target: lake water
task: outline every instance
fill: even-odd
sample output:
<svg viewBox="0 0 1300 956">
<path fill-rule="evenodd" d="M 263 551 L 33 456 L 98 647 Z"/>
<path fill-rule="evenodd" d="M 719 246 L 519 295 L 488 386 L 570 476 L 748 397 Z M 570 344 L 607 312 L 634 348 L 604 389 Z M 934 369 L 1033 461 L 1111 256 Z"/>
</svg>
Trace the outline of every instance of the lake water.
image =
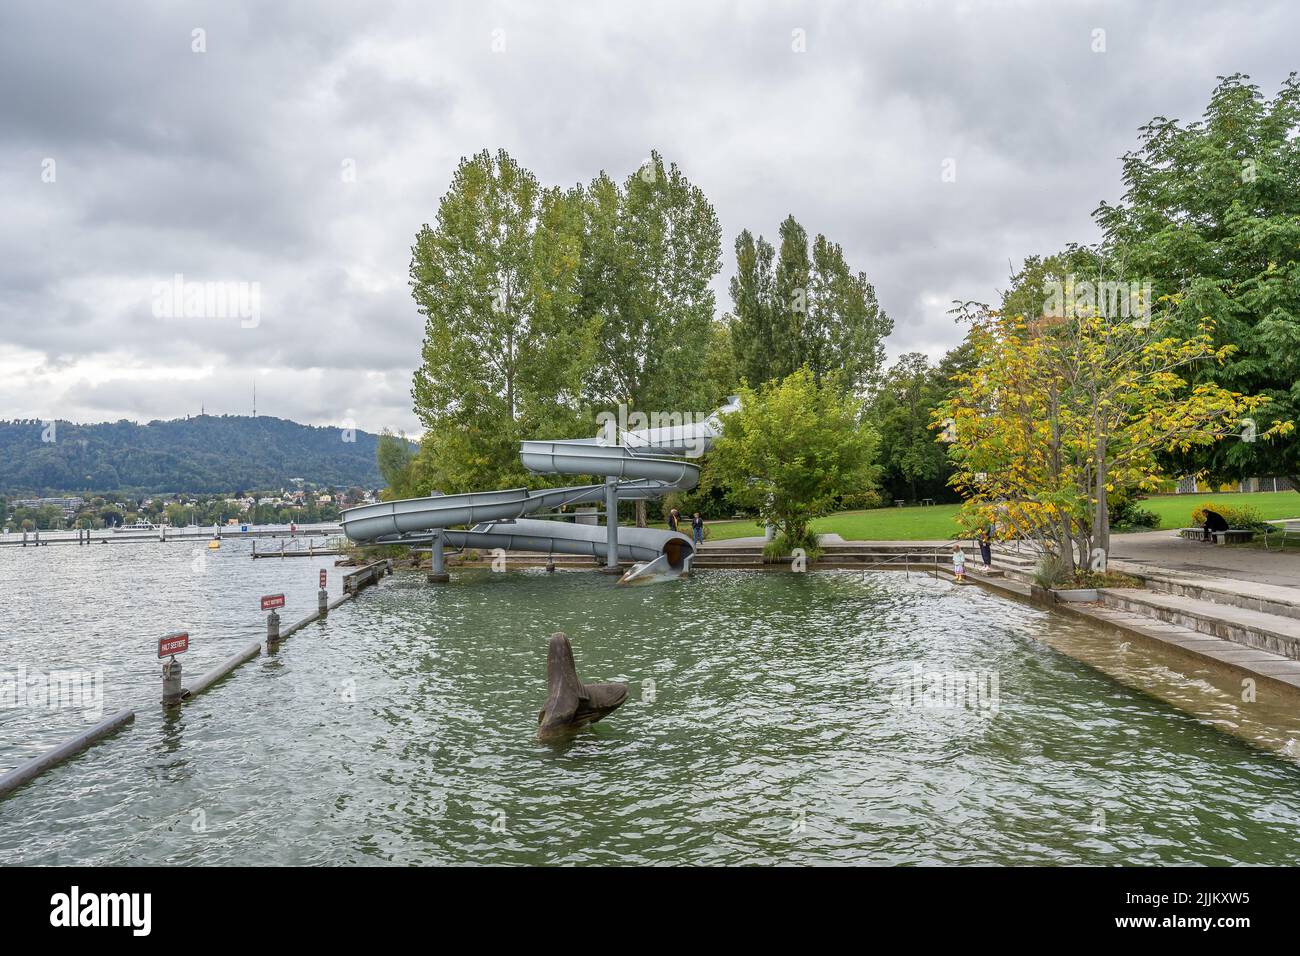
<svg viewBox="0 0 1300 956">
<path fill-rule="evenodd" d="M 0 864 L 865 863 L 1277 863 L 1300 863 L 1300 767 L 1285 754 L 1300 734 L 1294 701 L 1240 702 L 1239 679 L 984 591 L 897 572 L 772 573 L 704 571 L 683 582 L 627 589 L 594 572 L 464 571 L 443 587 L 400 571 L 167 717 L 161 710 L 156 640 L 171 629 L 191 631 L 186 674 L 196 675 L 265 633 L 258 594 L 284 591 L 286 624 L 314 608 L 317 575 L 334 559 L 249 560 L 247 541 L 208 554 L 183 543 L 0 550 L 4 627 L 0 670 L 104 669 L 107 712 L 136 705 L 135 725 L 0 802 Z M 583 679 L 628 681 L 629 701 L 606 720 L 554 745 L 535 741 L 547 637 L 556 629 L 569 633 Z M 0 709 L 0 767 L 11 767 L 88 724 L 79 711 Z"/>
</svg>

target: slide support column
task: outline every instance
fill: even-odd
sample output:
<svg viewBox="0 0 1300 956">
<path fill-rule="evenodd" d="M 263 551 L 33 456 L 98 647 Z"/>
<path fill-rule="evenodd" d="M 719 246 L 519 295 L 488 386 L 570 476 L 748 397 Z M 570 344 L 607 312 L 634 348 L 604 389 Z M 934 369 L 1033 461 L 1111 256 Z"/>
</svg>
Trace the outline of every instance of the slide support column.
<svg viewBox="0 0 1300 956">
<path fill-rule="evenodd" d="M 618 510 L 617 479 L 611 476 L 606 478 L 605 501 L 607 524 L 607 555 L 605 570 L 609 572 L 615 572 L 619 571 L 617 522 Z"/>
<path fill-rule="evenodd" d="M 442 531 L 438 530 L 434 534 L 431 544 L 431 566 L 426 578 L 428 583 L 447 583 L 450 575 L 445 571 L 444 554 L 444 539 Z"/>
</svg>

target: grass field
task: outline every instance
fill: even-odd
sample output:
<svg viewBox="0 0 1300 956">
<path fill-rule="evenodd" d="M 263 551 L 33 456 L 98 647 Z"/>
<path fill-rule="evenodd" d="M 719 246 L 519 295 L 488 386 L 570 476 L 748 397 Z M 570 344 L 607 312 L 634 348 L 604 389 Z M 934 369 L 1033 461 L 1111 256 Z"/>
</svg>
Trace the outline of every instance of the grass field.
<svg viewBox="0 0 1300 956">
<path fill-rule="evenodd" d="M 919 540 L 946 539 L 957 534 L 959 529 L 954 519 L 959 505 L 937 505 L 926 507 L 885 508 L 837 513 L 814 521 L 815 531 L 835 533 L 848 540 Z M 1142 506 L 1160 516 L 1162 530 L 1190 526 L 1192 510 L 1211 501 L 1224 505 L 1253 507 L 1265 519 L 1300 518 L 1300 495 L 1295 492 L 1242 493 L 1172 495 L 1153 497 L 1142 502 Z M 751 520 L 708 522 L 708 540 L 713 541 L 761 535 L 763 530 Z"/>
</svg>

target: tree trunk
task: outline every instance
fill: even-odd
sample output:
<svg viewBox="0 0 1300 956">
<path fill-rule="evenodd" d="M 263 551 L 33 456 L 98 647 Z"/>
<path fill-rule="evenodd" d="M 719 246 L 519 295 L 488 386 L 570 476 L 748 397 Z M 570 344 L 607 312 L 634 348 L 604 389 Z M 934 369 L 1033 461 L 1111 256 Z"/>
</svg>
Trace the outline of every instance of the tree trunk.
<svg viewBox="0 0 1300 956">
<path fill-rule="evenodd" d="M 647 505 L 645 499 L 637 499 L 635 502 L 635 515 L 636 527 L 644 529 L 647 525 Z"/>
<path fill-rule="evenodd" d="M 1103 560 L 1108 562 L 1109 546 L 1109 526 L 1107 480 L 1107 466 L 1106 459 L 1107 447 L 1104 435 L 1098 435 L 1096 450 L 1095 493 L 1095 507 L 1092 528 L 1092 547 L 1103 551 Z M 1089 555 L 1087 567 L 1091 568 L 1091 555 Z"/>
</svg>

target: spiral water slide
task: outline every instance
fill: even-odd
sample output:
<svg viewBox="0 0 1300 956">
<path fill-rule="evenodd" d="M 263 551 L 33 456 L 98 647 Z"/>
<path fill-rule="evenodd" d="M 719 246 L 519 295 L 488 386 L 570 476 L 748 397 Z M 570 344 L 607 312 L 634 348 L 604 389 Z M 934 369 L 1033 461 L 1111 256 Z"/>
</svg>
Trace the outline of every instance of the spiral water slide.
<svg viewBox="0 0 1300 956">
<path fill-rule="evenodd" d="M 444 546 L 585 555 L 603 562 L 606 570 L 618 571 L 620 561 L 635 563 L 619 583 L 637 583 L 681 577 L 688 573 L 695 552 L 691 537 L 677 532 L 617 525 L 617 501 L 656 498 L 673 491 L 689 491 L 698 483 L 699 466 L 682 456 L 699 457 L 721 433 L 723 416 L 739 408 L 735 397 L 701 422 L 616 432 L 615 442 L 608 437 L 554 441 L 523 441 L 520 448 L 521 463 L 533 473 L 601 476 L 601 483 L 535 490 L 518 489 L 395 500 L 349 509 L 342 513 L 342 528 L 351 541 L 368 544 L 428 546 L 432 554 L 430 580 L 445 580 Z M 556 515 L 560 508 L 604 501 L 607 520 L 605 526 L 526 516 L 542 513 Z"/>
</svg>

